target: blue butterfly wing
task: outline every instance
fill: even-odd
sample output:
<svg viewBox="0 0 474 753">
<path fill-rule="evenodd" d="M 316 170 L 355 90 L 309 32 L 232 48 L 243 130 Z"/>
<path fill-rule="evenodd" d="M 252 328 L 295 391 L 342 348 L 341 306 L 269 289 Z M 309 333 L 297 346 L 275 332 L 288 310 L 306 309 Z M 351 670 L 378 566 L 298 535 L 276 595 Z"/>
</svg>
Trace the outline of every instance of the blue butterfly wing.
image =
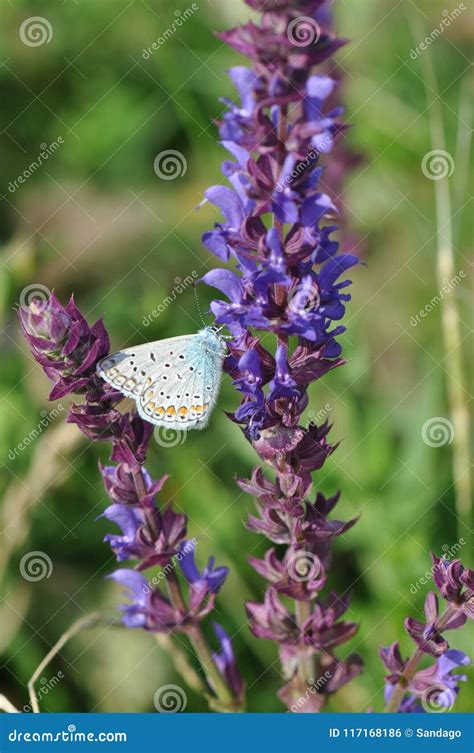
<svg viewBox="0 0 474 753">
<path fill-rule="evenodd" d="M 126 349 L 103 359 L 98 365 L 98 373 L 106 381 L 124 394 L 135 399 L 139 415 L 145 420 L 158 426 L 165 426 L 171 429 L 201 429 L 206 426 L 217 398 L 220 384 L 225 347 L 222 340 L 209 327 L 194 335 L 171 338 Z"/>
</svg>

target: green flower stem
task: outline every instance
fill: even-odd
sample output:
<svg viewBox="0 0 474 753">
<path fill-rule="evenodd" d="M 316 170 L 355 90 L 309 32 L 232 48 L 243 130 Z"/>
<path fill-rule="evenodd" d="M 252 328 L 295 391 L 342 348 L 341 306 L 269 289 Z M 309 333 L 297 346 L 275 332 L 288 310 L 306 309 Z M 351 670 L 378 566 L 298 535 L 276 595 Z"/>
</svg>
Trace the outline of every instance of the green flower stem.
<svg viewBox="0 0 474 753">
<path fill-rule="evenodd" d="M 442 301 L 442 326 L 445 354 L 445 364 L 449 410 L 454 432 L 452 448 L 452 463 L 456 510 L 459 518 L 470 530 L 472 513 L 472 488 L 470 470 L 470 420 L 468 404 L 469 397 L 465 385 L 463 366 L 462 341 L 459 316 L 454 291 L 449 289 Z M 437 277 L 439 289 L 449 284 L 456 274 L 453 244 L 453 229 L 449 179 L 448 175 L 434 181 L 437 224 Z M 446 145 L 436 77 L 429 51 L 421 57 L 427 99 L 429 107 L 429 123 L 431 134 L 432 148 L 446 151 Z"/>
</svg>

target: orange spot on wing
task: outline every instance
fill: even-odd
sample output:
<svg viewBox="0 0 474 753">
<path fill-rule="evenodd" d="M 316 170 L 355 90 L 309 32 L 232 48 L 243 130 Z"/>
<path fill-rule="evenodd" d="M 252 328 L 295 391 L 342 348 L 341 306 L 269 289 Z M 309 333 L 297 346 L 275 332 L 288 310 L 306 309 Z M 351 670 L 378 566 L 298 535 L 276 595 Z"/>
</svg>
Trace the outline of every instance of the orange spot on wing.
<svg viewBox="0 0 474 753">
<path fill-rule="evenodd" d="M 174 416 L 176 415 L 176 411 L 174 407 L 172 406 L 171 406 L 167 408 L 166 413 L 169 416 Z"/>
</svg>

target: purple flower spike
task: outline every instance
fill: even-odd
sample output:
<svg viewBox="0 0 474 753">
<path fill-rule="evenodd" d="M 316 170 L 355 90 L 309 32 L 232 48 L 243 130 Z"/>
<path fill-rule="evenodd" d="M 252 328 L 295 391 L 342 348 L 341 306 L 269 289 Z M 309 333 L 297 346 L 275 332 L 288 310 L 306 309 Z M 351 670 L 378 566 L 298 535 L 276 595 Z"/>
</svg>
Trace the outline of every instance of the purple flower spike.
<svg viewBox="0 0 474 753">
<path fill-rule="evenodd" d="M 213 610 L 216 596 L 228 573 L 228 568 L 215 568 L 213 558 L 201 574 L 195 566 L 193 556 L 184 546 L 187 529 L 187 516 L 174 511 L 171 503 L 160 506 L 157 497 L 168 476 L 155 481 L 143 466 L 154 427 L 135 414 L 123 413 L 117 407 L 124 397 L 96 376 L 97 361 L 109 352 L 109 338 L 101 320 L 90 327 L 72 299 L 64 308 L 53 294 L 46 302 L 36 300 L 19 311 L 22 328 L 35 358 L 54 384 L 50 399 L 56 399 L 68 394 L 81 395 L 84 401 L 71 407 L 66 421 L 76 424 L 83 433 L 92 440 L 110 440 L 112 445 L 111 459 L 116 465 L 99 466 L 106 491 L 112 502 L 99 517 L 109 519 L 121 532 L 106 534 L 105 538 L 119 561 L 136 560 L 136 570 L 119 569 L 109 577 L 126 587 L 131 602 L 122 606 L 122 621 L 128 627 L 163 633 L 187 632 L 194 641 L 199 656 L 205 641 L 199 623 Z M 240 708 L 243 702 L 243 682 L 237 688 L 238 670 L 229 657 L 229 643 L 225 642 L 218 661 L 223 677 L 215 666 L 213 680 L 208 676 L 208 682 L 216 696 L 210 703 L 221 710 Z M 184 551 L 183 568 L 190 584 L 188 599 L 184 598 L 174 568 L 174 557 L 181 557 Z M 162 568 L 153 579 L 169 591 L 169 597 L 146 580 L 140 572 L 156 565 Z M 210 668 L 202 666 L 206 675 Z"/>
<path fill-rule="evenodd" d="M 440 608 L 438 596 L 432 591 L 427 594 L 424 605 L 425 623 L 411 617 L 405 620 L 405 629 L 418 648 L 409 660 L 403 659 L 397 642 L 386 648 L 380 648 L 380 655 L 384 664 L 390 673 L 386 678 L 385 697 L 387 705 L 386 710 L 405 713 L 453 708 L 459 689 L 457 683 L 466 679 L 466 675 L 453 673 L 458 667 L 470 665 L 470 659 L 463 652 L 450 648 L 444 631 L 460 629 L 473 614 L 474 584 L 473 571 L 463 567 L 459 560 L 449 561 L 432 555 L 434 565 L 433 579 L 446 605 L 444 611 Z M 415 671 L 423 655 L 435 657 L 436 662 L 421 670 Z"/>
<path fill-rule="evenodd" d="M 217 35 L 249 60 L 250 66 L 233 68 L 229 74 L 241 97 L 237 103 L 225 100 L 228 108 L 219 125 L 223 145 L 232 158 L 224 161 L 221 169 L 230 185 L 210 188 L 205 195 L 223 217 L 203 238 L 204 245 L 218 258 L 232 264 L 232 269 L 213 269 L 200 280 L 223 294 L 210 304 L 217 323 L 225 324 L 233 336 L 225 366 L 243 399 L 230 418 L 239 425 L 272 476 L 255 469 L 250 480 L 239 480 L 239 485 L 257 499 L 257 514 L 249 518 L 247 527 L 288 548 L 280 556 L 271 548 L 263 560 L 252 558 L 251 563 L 269 584 L 263 604 L 247 604 L 252 633 L 278 642 L 290 683 L 279 696 L 292 709 L 293 694 L 302 695 L 298 677 L 312 665 L 315 674 L 325 652 L 351 639 L 357 625 L 339 620 L 319 597 L 331 559 L 331 541 L 356 523 L 331 520 L 327 517 L 338 496 L 327 499 L 320 494 L 311 502 L 312 472 L 319 470 L 336 447 L 328 442 L 329 422 L 316 426 L 305 418 L 310 384 L 343 363 L 338 337 L 345 331 L 340 322 L 350 299 L 348 271 L 359 262 L 355 254 L 341 253 L 334 236 L 338 204 L 321 159 L 336 149 L 337 139 L 346 127 L 340 120 L 342 109 L 333 104 L 337 83 L 325 70 L 315 71 L 314 66 L 325 61 L 344 43 L 331 32 L 331 15 L 324 0 L 247 0 L 248 5 L 263 14 L 261 23 L 251 22 Z M 339 661 L 337 675 L 319 694 L 315 710 L 320 710 L 329 694 L 361 670 L 357 656 L 347 665 Z M 294 598 L 299 606 L 294 615 L 280 603 L 277 593 Z M 298 558 L 307 564 L 307 573 L 299 577 Z M 296 613 L 307 614 L 304 629 Z"/>
</svg>

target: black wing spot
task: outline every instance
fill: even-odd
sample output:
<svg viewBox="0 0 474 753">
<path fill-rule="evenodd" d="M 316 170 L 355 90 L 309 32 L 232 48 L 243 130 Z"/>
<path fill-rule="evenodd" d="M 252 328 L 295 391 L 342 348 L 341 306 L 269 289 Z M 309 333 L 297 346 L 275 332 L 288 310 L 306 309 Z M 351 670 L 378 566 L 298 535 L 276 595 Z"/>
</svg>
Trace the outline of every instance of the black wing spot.
<svg viewBox="0 0 474 753">
<path fill-rule="evenodd" d="M 152 351 L 150 354 L 150 359 L 154 362 L 156 362 L 156 358 L 154 353 Z"/>
</svg>

